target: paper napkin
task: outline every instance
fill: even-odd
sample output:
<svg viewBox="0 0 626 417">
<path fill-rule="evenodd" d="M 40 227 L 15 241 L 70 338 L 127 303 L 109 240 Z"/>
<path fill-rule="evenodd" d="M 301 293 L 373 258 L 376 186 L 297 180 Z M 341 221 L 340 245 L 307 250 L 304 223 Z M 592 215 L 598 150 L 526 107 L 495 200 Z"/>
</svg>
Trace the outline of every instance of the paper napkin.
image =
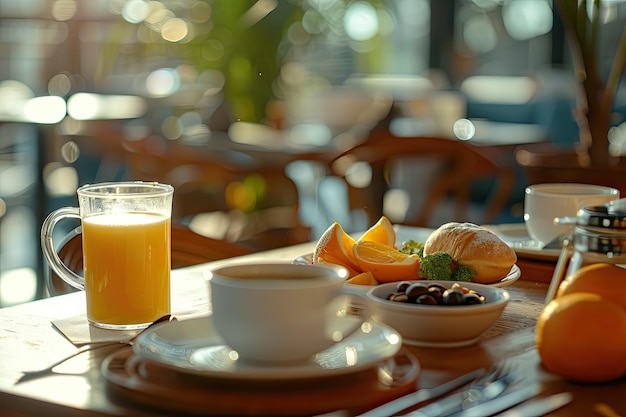
<svg viewBox="0 0 626 417">
<path fill-rule="evenodd" d="M 72 343 L 77 346 L 93 343 L 112 342 L 127 342 L 141 330 L 114 330 L 99 328 L 90 324 L 87 319 L 86 314 L 82 314 L 74 317 L 52 321 L 53 326 L 61 333 Z"/>
</svg>

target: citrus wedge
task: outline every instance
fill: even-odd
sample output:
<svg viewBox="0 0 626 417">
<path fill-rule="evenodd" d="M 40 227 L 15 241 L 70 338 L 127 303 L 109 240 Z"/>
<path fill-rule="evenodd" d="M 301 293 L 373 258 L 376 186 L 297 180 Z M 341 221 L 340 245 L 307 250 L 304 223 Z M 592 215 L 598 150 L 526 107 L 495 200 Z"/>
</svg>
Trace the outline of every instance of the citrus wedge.
<svg viewBox="0 0 626 417">
<path fill-rule="evenodd" d="M 378 285 L 379 283 L 373 276 L 371 272 L 362 272 L 364 273 L 360 273 L 346 281 L 347 283 L 359 285 L 368 285 L 372 286 L 374 285 Z"/>
<path fill-rule="evenodd" d="M 392 224 L 386 216 L 383 216 L 360 237 L 359 241 L 369 241 L 381 243 L 385 244 L 391 247 L 395 247 L 396 234 Z"/>
<path fill-rule="evenodd" d="M 312 259 L 313 263 L 328 263 L 343 266 L 350 272 L 350 276 L 353 276 L 360 272 L 359 268 L 354 258 L 353 252 L 353 248 L 355 244 L 355 240 L 345 232 L 339 223 L 334 222 L 322 235 L 319 239 L 314 250 Z"/>
<path fill-rule="evenodd" d="M 380 242 L 362 241 L 357 241 L 353 248 L 354 257 L 359 268 L 364 272 L 371 272 L 374 278 L 380 282 L 389 282 L 407 279 L 417 279 L 420 266 L 419 258 L 415 255 L 409 255 L 401 252 L 397 249 Z"/>
</svg>

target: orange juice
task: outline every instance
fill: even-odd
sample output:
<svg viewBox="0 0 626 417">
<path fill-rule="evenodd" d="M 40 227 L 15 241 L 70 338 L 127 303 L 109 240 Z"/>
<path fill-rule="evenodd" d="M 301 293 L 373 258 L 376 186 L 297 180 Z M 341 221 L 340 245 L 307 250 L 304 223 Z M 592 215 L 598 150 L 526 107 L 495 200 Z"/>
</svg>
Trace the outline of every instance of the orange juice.
<svg viewBox="0 0 626 417">
<path fill-rule="evenodd" d="M 127 325 L 148 323 L 170 312 L 170 255 L 171 219 L 162 215 L 146 213 L 109 213 L 84 218 L 82 222 L 84 269 L 88 319 L 99 324 L 118 325 Z"/>
</svg>

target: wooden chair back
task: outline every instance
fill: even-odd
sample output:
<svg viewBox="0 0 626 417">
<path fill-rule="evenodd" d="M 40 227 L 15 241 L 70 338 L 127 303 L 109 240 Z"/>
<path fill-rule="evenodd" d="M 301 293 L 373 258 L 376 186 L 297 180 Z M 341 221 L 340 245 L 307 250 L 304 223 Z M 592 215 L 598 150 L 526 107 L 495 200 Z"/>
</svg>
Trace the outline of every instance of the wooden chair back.
<svg viewBox="0 0 626 417">
<path fill-rule="evenodd" d="M 425 136 L 415 137 L 397 137 L 390 132 L 387 125 L 381 125 L 372 131 L 367 140 L 343 153 L 333 163 L 333 171 L 346 180 L 351 208 L 364 209 L 371 224 L 378 220 L 383 213 L 384 194 L 390 189 L 390 167 L 394 162 L 419 158 L 428 158 L 439 162 L 441 170 L 428 180 L 429 189 L 413 190 L 423 195 L 424 199 L 420 209 L 412 216 L 404 220 L 404 224 L 419 226 L 432 226 L 427 223 L 435 211 L 445 199 L 451 197 L 454 204 L 454 221 L 467 221 L 471 196 L 472 185 L 481 180 L 495 180 L 484 207 L 482 223 L 492 223 L 506 206 L 515 182 L 515 174 L 513 166 L 502 161 L 501 155 L 492 148 L 473 145 L 457 139 Z M 349 166 L 357 162 L 366 162 L 372 168 L 372 182 L 368 187 L 360 188 L 352 186 L 346 176 Z"/>
<path fill-rule="evenodd" d="M 171 143 L 160 137 L 152 136 L 137 140 L 123 139 L 128 167 L 133 179 L 164 182 L 175 187 L 172 218 L 180 221 L 189 219 L 199 214 L 210 213 L 224 213 L 229 222 L 225 238 L 254 250 L 266 250 L 310 241 L 311 229 L 299 219 L 298 206 L 298 191 L 292 180 L 285 175 L 283 166 L 279 163 L 259 163 L 258 159 L 265 153 L 240 150 L 212 148 Z M 241 197 L 241 190 L 248 194 L 250 183 L 259 184 L 260 194 Z M 236 205 L 235 200 L 254 199 L 254 208 L 242 208 Z"/>
<path fill-rule="evenodd" d="M 248 249 L 236 244 L 199 235 L 184 225 L 178 224 L 173 224 L 171 230 L 171 265 L 172 269 L 195 265 L 236 256 L 246 255 L 252 252 Z M 80 275 L 83 271 L 82 241 L 81 226 L 73 230 L 61 241 L 58 254 L 62 262 L 71 270 Z M 50 295 L 56 295 L 76 291 L 76 289 L 70 286 L 49 268 L 45 268 L 47 288 Z"/>
</svg>

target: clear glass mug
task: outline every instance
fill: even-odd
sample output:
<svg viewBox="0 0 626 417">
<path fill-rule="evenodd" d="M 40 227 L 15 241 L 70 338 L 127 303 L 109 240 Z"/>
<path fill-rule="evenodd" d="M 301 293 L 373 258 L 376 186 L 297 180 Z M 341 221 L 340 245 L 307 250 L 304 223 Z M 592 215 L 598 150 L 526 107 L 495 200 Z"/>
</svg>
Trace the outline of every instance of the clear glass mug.
<svg viewBox="0 0 626 417">
<path fill-rule="evenodd" d="M 626 265 L 626 198 L 599 205 L 588 205 L 579 210 L 576 217 L 559 219 L 561 224 L 573 225 L 574 231 L 564 240 L 562 249 L 553 274 L 546 298 L 546 304 L 555 297 L 562 282 L 573 274 L 584 265 L 599 263 Z"/>
<path fill-rule="evenodd" d="M 85 291 L 86 297 L 87 318 L 93 325 L 104 328 L 125 330 L 145 328 L 154 320 L 170 312 L 171 224 L 173 186 L 150 182 L 112 182 L 82 186 L 77 191 L 79 207 L 66 207 L 55 210 L 44 220 L 41 231 L 41 242 L 43 254 L 51 269 L 69 285 Z M 58 222 L 68 218 L 76 218 L 81 220 L 84 276 L 71 271 L 60 259 L 53 245 L 53 231 Z"/>
</svg>

